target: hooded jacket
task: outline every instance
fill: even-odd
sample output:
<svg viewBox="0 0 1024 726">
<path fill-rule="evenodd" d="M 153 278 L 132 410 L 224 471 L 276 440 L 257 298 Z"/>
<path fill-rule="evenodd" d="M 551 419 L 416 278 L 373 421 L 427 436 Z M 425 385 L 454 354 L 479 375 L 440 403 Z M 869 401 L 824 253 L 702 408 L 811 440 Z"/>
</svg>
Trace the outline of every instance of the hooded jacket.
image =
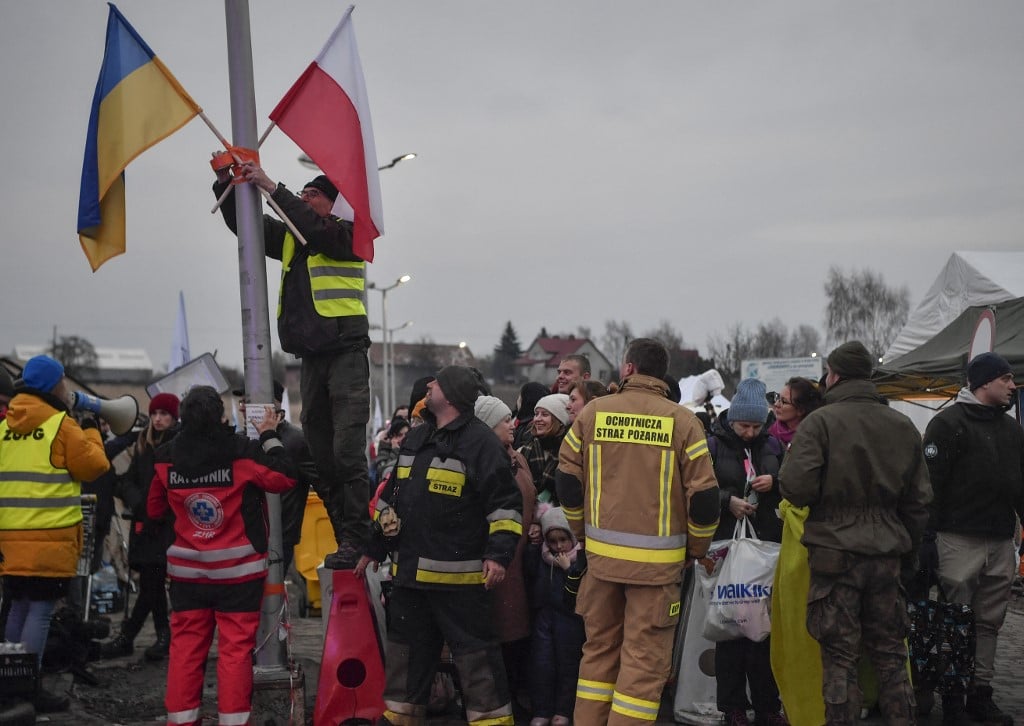
<svg viewBox="0 0 1024 726">
<path fill-rule="evenodd" d="M 927 506 L 932 496 L 920 435 L 909 418 L 883 404 L 874 385 L 866 379 L 840 380 L 827 391 L 824 405 L 802 420 L 779 473 L 781 495 L 797 507 L 810 507 L 802 540 L 805 546 L 816 546 L 868 556 L 898 556 L 917 551 L 928 517 Z"/>
<path fill-rule="evenodd" d="M 11 474 L 11 453 L 22 441 L 38 442 L 45 424 L 55 417 L 60 417 L 55 434 L 45 455 L 49 460 L 37 462 L 59 477 L 63 471 L 71 478 L 72 496 L 80 496 L 82 481 L 92 481 L 110 468 L 97 428 L 84 430 L 69 416 L 65 404 L 53 395 L 32 389 L 23 388 L 10 402 L 6 419 L 0 423 L 0 472 Z M 64 578 L 75 576 L 82 545 L 82 526 L 80 510 L 76 522 L 65 527 L 13 528 L 1 525 L 4 518 L 0 517 L 0 550 L 4 559 L 0 563 L 0 575 Z M 0 499 L 23 496 L 23 492 L 14 490 L 14 483 L 0 476 Z M 27 511 L 22 511 L 12 522 L 22 520 Z"/>
<path fill-rule="evenodd" d="M 561 508 L 540 505 L 547 508 L 540 516 L 542 540 L 539 545 L 531 544 L 528 550 L 527 568 L 531 594 L 530 602 L 534 610 L 548 608 L 565 615 L 575 617 L 575 596 L 587 567 L 587 561 L 580 544 L 572 532 Z M 563 570 L 555 561 L 555 556 L 551 552 L 546 541 L 548 532 L 552 529 L 562 529 L 569 535 L 573 548 L 569 553 L 570 563 L 569 570 Z"/>
<path fill-rule="evenodd" d="M 1003 539 L 1012 537 L 1016 531 L 1014 512 L 1024 519 L 1024 430 L 1000 407 L 982 404 L 969 389 L 965 388 L 958 393 L 956 403 L 933 417 L 926 429 L 924 440 L 924 452 L 935 496 L 931 506 L 929 530 Z"/>
<path fill-rule="evenodd" d="M 160 521 L 173 512 L 175 541 L 167 551 L 168 576 L 173 580 L 198 583 L 234 584 L 264 577 L 267 569 L 268 526 L 264 491 L 281 493 L 295 485 L 294 466 L 275 431 L 264 432 L 259 443 L 234 433 L 227 427 L 209 436 L 193 435 L 186 426 L 172 441 L 157 450 L 154 477 L 149 491 L 147 510 L 149 518 Z"/>
<path fill-rule="evenodd" d="M 747 443 L 734 432 L 728 421 L 728 411 L 724 411 L 712 426 L 713 441 L 709 440 L 715 475 L 719 485 L 721 509 L 719 524 L 714 536 L 715 540 L 732 539 L 737 521 L 729 508 L 731 497 L 745 498 L 747 475 L 746 469 L 747 449 L 751 452 L 754 476 L 772 475 L 773 487 L 767 492 L 757 492 L 757 510 L 752 522 L 759 538 L 766 541 L 781 542 L 782 522 L 777 512 L 781 501 L 778 483 L 778 474 L 784 452 L 784 446 L 764 428 L 753 441 Z"/>
</svg>

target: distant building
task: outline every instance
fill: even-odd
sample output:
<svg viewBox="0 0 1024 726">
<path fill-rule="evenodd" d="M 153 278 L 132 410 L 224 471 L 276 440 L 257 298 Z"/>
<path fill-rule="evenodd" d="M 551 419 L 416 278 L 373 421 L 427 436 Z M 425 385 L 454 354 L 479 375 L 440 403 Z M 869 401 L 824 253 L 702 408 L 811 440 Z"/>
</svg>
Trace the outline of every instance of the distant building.
<svg viewBox="0 0 1024 726">
<path fill-rule="evenodd" d="M 86 375 L 80 376 L 88 383 L 148 384 L 154 377 L 153 364 L 146 351 L 140 348 L 114 348 L 94 347 L 97 358 L 97 367 Z M 47 354 L 50 346 L 21 344 L 15 346 L 12 357 L 23 362 L 37 355 Z"/>
<path fill-rule="evenodd" d="M 522 380 L 539 382 L 549 386 L 555 382 L 558 366 L 562 359 L 569 355 L 585 355 L 591 364 L 591 377 L 606 384 L 618 379 L 619 369 L 608 360 L 588 338 L 562 337 L 554 337 L 539 337 L 534 340 L 519 359 L 515 361 L 516 369 Z"/>
<path fill-rule="evenodd" d="M 392 344 L 393 367 L 395 378 L 394 388 L 396 399 L 393 408 L 408 403 L 413 383 L 419 378 L 436 374 L 439 369 L 447 365 L 476 366 L 476 361 L 468 346 L 441 344 L 428 342 L 412 343 L 400 343 L 396 342 Z M 383 383 L 384 379 L 383 364 L 384 357 L 383 346 L 375 342 L 369 349 L 371 394 L 384 405 Z M 391 411 L 382 411 L 382 415 L 385 419 L 390 416 Z"/>
</svg>

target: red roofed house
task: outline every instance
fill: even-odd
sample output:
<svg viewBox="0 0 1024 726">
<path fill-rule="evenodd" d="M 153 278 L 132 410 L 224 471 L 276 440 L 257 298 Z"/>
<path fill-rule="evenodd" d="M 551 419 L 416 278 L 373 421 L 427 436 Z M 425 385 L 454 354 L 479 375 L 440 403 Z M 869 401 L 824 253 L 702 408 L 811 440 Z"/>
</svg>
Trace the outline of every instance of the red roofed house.
<svg viewBox="0 0 1024 726">
<path fill-rule="evenodd" d="M 524 380 L 539 382 L 545 385 L 552 385 L 556 379 L 558 366 L 562 359 L 569 355 L 585 355 L 591 363 L 591 378 L 606 384 L 618 379 L 619 369 L 605 357 L 588 338 L 556 337 L 539 337 L 534 340 L 519 359 L 515 361 L 516 369 L 520 377 Z"/>
</svg>

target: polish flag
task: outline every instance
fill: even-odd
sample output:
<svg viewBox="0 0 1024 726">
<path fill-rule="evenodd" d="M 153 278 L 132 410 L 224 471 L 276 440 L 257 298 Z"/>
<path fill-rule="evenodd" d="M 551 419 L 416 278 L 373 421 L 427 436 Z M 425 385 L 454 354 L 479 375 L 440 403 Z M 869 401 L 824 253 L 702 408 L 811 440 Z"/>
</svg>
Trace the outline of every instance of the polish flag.
<svg viewBox="0 0 1024 726">
<path fill-rule="evenodd" d="M 353 251 L 363 259 L 371 263 L 374 256 L 374 240 L 383 233 L 382 210 L 377 163 L 368 100 L 351 17 L 354 6 L 350 6 L 317 57 L 307 68 L 269 116 L 316 164 L 340 191 L 332 213 L 353 222 Z"/>
</svg>

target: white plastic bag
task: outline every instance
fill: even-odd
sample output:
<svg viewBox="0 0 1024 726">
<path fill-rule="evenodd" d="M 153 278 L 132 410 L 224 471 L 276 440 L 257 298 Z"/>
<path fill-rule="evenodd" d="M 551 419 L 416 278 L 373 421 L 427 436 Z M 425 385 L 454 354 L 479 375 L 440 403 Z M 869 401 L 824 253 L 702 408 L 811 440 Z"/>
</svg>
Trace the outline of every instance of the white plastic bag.
<svg viewBox="0 0 1024 726">
<path fill-rule="evenodd" d="M 709 640 L 717 642 L 745 638 L 759 643 L 769 636 L 771 630 L 770 613 L 772 585 L 781 544 L 756 540 L 756 533 L 746 517 L 738 521 L 725 558 L 712 574 L 714 581 L 706 583 L 708 608 L 703 635 Z"/>
</svg>

